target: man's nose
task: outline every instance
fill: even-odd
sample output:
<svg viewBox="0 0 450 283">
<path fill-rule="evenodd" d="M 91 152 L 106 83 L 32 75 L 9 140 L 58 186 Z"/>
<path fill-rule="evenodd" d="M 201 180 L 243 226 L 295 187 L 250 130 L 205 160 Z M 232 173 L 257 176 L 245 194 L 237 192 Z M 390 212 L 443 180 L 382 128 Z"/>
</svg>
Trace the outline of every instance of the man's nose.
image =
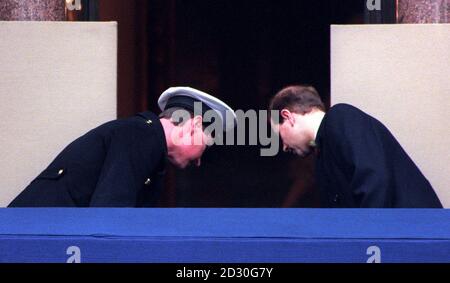
<svg viewBox="0 0 450 283">
<path fill-rule="evenodd" d="M 283 143 L 283 151 L 286 152 L 287 152 L 289 148 L 288 147 L 287 145 Z"/>
</svg>

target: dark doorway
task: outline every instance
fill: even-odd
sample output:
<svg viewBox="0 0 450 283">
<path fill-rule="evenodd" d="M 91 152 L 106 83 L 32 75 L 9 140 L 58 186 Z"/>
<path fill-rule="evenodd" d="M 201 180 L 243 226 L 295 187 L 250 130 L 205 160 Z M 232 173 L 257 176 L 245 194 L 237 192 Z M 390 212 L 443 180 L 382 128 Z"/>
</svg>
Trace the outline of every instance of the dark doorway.
<svg viewBox="0 0 450 283">
<path fill-rule="evenodd" d="M 282 87 L 291 84 L 310 84 L 316 87 L 327 106 L 329 102 L 330 78 L 330 24 L 363 23 L 365 0 L 216 0 L 99 0 L 99 14 L 101 20 L 118 20 L 119 29 L 118 88 L 118 112 L 120 118 L 147 109 L 159 112 L 156 101 L 162 91 L 171 86 L 191 86 L 210 93 L 222 99 L 235 109 L 267 109 L 270 98 Z M 218 207 L 313 207 L 318 206 L 318 195 L 313 182 L 313 158 L 299 159 L 281 153 L 273 157 L 260 157 L 260 146 L 214 146 L 203 157 L 201 167 L 184 170 L 169 169 L 166 193 L 161 206 Z"/>
<path fill-rule="evenodd" d="M 174 2 L 173 23 L 171 38 L 171 56 L 167 86 L 187 85 L 207 91 L 225 101 L 236 109 L 267 109 L 270 98 L 282 87 L 291 84 L 310 84 L 316 87 L 327 105 L 329 101 L 330 80 L 329 75 L 330 57 L 329 24 L 361 21 L 363 13 L 363 1 L 346 1 L 345 6 L 339 1 L 230 1 L 226 0 L 218 1 L 191 0 Z M 302 160 L 282 154 L 272 157 L 260 157 L 260 146 L 215 146 L 204 156 L 201 167 L 175 172 L 176 206 L 213 207 L 267 207 L 294 206 L 313 207 L 318 205 L 318 195 L 313 182 L 313 158 Z"/>
</svg>

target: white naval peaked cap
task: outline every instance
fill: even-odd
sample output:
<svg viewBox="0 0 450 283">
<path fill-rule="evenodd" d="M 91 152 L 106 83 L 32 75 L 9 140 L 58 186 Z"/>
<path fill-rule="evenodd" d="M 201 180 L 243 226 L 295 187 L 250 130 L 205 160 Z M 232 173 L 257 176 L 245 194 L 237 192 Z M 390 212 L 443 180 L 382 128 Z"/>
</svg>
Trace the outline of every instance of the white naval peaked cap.
<svg viewBox="0 0 450 283">
<path fill-rule="evenodd" d="M 221 120 L 224 131 L 232 130 L 235 127 L 237 118 L 235 113 L 232 108 L 219 99 L 211 95 L 196 89 L 189 87 L 170 87 L 162 93 L 158 100 L 158 105 L 162 112 L 167 108 L 174 107 L 181 107 L 194 112 L 194 102 L 202 102 L 202 115 L 208 110 L 214 110 L 218 115 Z M 227 119 L 227 114 L 228 116 L 228 122 Z"/>
</svg>

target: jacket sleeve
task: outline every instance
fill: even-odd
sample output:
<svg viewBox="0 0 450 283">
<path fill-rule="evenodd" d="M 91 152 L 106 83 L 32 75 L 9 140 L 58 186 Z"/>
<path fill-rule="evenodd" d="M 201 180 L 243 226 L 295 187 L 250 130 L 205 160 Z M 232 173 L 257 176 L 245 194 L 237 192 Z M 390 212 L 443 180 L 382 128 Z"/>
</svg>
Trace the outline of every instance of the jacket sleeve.
<svg viewBox="0 0 450 283">
<path fill-rule="evenodd" d="M 132 207 L 136 205 L 139 192 L 143 187 L 149 173 L 158 162 L 161 157 L 158 154 L 158 150 L 153 147 L 157 146 L 154 140 L 143 134 L 143 129 L 133 125 L 127 125 L 115 130 L 111 135 L 109 143 L 107 146 L 107 152 L 98 181 L 90 202 L 90 207 Z"/>
<path fill-rule="evenodd" d="M 340 161 L 341 165 L 347 176 L 350 176 L 350 190 L 357 204 L 361 207 L 390 207 L 392 200 L 391 171 L 386 152 L 383 147 L 383 136 L 378 127 L 385 127 L 376 120 L 353 108 L 344 108 L 336 114 L 337 118 L 335 123 L 328 125 L 329 134 L 333 137 L 331 147 L 335 148 L 335 158 Z"/>
</svg>

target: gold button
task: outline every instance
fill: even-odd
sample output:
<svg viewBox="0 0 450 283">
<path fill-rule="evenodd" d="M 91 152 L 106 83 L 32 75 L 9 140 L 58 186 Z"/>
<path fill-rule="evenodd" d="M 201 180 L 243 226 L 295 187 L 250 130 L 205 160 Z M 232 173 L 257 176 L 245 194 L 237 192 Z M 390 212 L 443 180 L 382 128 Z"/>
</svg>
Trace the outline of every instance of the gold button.
<svg viewBox="0 0 450 283">
<path fill-rule="evenodd" d="M 150 178 L 147 178 L 146 182 L 145 180 L 145 185 L 149 185 L 151 182 Z"/>
<path fill-rule="evenodd" d="M 58 172 L 58 175 L 62 175 L 64 173 L 64 169 L 60 169 Z"/>
<path fill-rule="evenodd" d="M 152 124 L 152 119 L 151 121 L 150 119 L 145 122 L 148 124 Z"/>
</svg>

